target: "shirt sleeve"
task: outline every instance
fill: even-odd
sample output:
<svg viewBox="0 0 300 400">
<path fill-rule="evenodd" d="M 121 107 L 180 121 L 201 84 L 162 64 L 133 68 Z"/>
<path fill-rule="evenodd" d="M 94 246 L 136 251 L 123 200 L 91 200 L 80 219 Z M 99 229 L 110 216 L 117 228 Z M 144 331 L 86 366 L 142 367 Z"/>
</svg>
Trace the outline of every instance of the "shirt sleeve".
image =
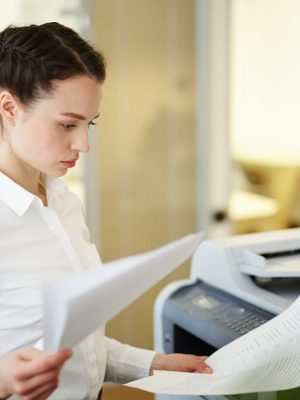
<svg viewBox="0 0 300 400">
<path fill-rule="evenodd" d="M 119 383 L 125 383 L 130 381 L 148 376 L 150 372 L 150 368 L 153 358 L 156 353 L 155 351 L 137 348 L 129 345 L 123 344 L 113 339 L 105 337 L 106 344 L 107 358 L 105 381 L 111 381 Z"/>
</svg>

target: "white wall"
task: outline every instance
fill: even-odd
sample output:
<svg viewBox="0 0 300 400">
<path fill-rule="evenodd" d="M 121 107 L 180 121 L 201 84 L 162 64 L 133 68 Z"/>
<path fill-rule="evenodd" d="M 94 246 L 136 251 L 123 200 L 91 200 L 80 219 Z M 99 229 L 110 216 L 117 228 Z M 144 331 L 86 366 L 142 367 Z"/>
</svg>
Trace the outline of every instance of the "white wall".
<svg viewBox="0 0 300 400">
<path fill-rule="evenodd" d="M 66 25 L 78 30 L 78 14 L 74 13 L 74 10 L 80 9 L 80 0 L 64 0 L 63 2 L 60 0 L 43 1 L 37 0 L 16 0 L 8 2 L 1 1 L 0 30 L 1 30 L 10 24 L 20 25 L 24 25 L 32 23 L 40 24 L 45 22 L 54 21 L 60 22 Z"/>
<path fill-rule="evenodd" d="M 231 142 L 233 152 L 267 159 L 278 158 L 299 159 L 300 139 L 300 26 L 299 22 L 300 4 L 299 0 L 232 0 L 231 5 L 231 112 Z"/>
</svg>

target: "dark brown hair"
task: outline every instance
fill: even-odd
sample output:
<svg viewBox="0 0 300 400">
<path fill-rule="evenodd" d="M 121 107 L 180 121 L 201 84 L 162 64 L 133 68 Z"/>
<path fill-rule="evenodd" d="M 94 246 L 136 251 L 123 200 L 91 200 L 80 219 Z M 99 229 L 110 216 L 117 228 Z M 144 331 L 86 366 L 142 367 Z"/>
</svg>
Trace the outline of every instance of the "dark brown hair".
<svg viewBox="0 0 300 400">
<path fill-rule="evenodd" d="M 99 82 L 104 82 L 106 75 L 106 69 L 105 60 L 102 54 L 95 50 L 88 42 L 83 39 L 73 30 L 56 22 L 51 22 L 40 25 L 32 25 L 20 27 L 10 26 L 0 33 L 0 89 L 6 89 L 12 92 L 25 106 L 36 100 L 45 92 L 50 92 L 54 89 L 54 81 L 67 79 L 79 75 L 86 75 L 95 79 Z"/>
</svg>

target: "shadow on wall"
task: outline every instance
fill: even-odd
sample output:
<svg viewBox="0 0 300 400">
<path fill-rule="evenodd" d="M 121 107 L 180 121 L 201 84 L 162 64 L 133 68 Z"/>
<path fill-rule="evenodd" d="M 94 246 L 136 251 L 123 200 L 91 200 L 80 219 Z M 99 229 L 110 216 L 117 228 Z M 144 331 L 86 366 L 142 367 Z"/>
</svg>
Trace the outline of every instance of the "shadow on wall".
<svg viewBox="0 0 300 400">
<path fill-rule="evenodd" d="M 137 209 L 141 208 L 158 218 L 157 223 L 162 226 L 161 216 L 167 219 L 169 228 L 173 233 L 170 237 L 174 238 L 178 235 L 189 233 L 195 228 L 196 196 L 196 143 L 194 107 L 190 105 L 190 94 L 187 80 L 178 80 L 169 101 L 160 107 L 156 108 L 157 112 L 148 123 L 143 133 L 143 137 L 137 149 L 137 164 L 133 175 L 134 182 L 133 195 Z"/>
</svg>

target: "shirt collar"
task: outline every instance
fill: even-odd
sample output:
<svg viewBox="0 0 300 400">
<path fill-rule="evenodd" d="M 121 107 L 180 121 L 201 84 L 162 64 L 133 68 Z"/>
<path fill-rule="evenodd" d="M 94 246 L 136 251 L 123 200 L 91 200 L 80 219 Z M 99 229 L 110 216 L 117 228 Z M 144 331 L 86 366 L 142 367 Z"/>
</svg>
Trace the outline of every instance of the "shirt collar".
<svg viewBox="0 0 300 400">
<path fill-rule="evenodd" d="M 47 197 L 49 201 L 49 199 L 48 197 L 53 195 L 55 194 L 59 194 L 65 192 L 67 189 L 67 187 L 65 183 L 60 179 L 56 177 L 46 176 L 45 177 L 45 184 L 47 191 Z"/>
<path fill-rule="evenodd" d="M 4 174 L 0 172 L 0 200 L 1 200 L 18 215 L 21 216 L 25 213 L 33 201 L 37 196 L 29 192 L 22 187 Z"/>
<path fill-rule="evenodd" d="M 0 201 L 2 201 L 17 214 L 22 217 L 35 199 L 42 205 L 42 201 L 35 195 L 28 191 L 0 171 Z M 66 191 L 66 187 L 65 183 L 61 180 L 55 177 L 45 176 L 45 186 L 46 186 L 48 202 L 51 201 L 53 195 L 59 194 Z"/>
</svg>

